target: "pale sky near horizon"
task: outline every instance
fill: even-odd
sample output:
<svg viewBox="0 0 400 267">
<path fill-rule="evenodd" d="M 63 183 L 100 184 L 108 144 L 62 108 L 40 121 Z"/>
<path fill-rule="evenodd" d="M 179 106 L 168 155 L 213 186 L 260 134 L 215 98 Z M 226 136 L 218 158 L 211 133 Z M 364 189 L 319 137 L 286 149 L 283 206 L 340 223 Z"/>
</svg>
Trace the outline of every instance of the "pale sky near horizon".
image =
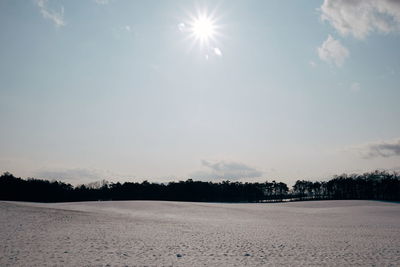
<svg viewBox="0 0 400 267">
<path fill-rule="evenodd" d="M 101 180 L 141 181 L 145 180 L 161 182 L 188 178 L 215 181 L 225 179 L 247 181 L 277 180 L 291 184 L 298 179 L 324 180 L 341 173 L 360 173 L 377 169 L 400 170 L 400 1 L 387 0 L 251 1 L 240 0 L 222 1 L 154 1 L 92 0 L 81 1 L 51 0 L 35 0 L 19 1 L 5 0 L 0 2 L 0 172 L 8 171 L 17 176 L 56 179 L 75 184 Z"/>
</svg>

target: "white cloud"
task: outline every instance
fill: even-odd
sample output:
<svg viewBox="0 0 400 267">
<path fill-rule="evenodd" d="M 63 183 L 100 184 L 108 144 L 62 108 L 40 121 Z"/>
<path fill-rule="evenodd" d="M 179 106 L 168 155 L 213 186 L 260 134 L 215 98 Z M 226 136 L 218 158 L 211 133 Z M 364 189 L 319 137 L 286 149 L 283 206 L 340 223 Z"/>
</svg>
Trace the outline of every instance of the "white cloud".
<svg viewBox="0 0 400 267">
<path fill-rule="evenodd" d="M 221 161 L 213 162 L 202 160 L 202 165 L 204 170 L 198 171 L 191 174 L 190 177 L 194 179 L 200 179 L 207 180 L 212 179 L 235 180 L 243 178 L 257 178 L 262 176 L 264 173 L 254 168 L 242 163 Z"/>
<path fill-rule="evenodd" d="M 318 65 L 313 61 L 309 61 L 309 65 L 314 68 L 315 67 Z"/>
<path fill-rule="evenodd" d="M 376 142 L 363 145 L 355 147 L 353 147 L 353 150 L 355 150 L 364 158 L 373 158 L 382 157 L 387 158 L 389 157 L 400 156 L 400 138 L 395 139 L 387 141 Z"/>
<path fill-rule="evenodd" d="M 58 12 L 49 8 L 47 4 L 48 4 L 48 0 L 36 0 L 36 3 L 39 8 L 42 15 L 45 19 L 47 19 L 51 20 L 54 24 L 54 25 L 58 27 L 65 26 L 64 15 L 64 8 L 62 5 L 60 12 Z"/>
<path fill-rule="evenodd" d="M 338 32 L 344 36 L 348 35 L 352 35 L 357 38 L 362 39 L 372 32 L 388 33 L 400 30 L 400 1 L 396 0 L 325 0 L 320 9 L 321 13 L 321 19 L 324 21 L 328 21 Z"/>
<path fill-rule="evenodd" d="M 319 54 L 320 59 L 331 64 L 334 64 L 339 67 L 342 66 L 345 60 L 349 55 L 349 52 L 347 48 L 343 46 L 339 40 L 335 40 L 331 35 L 328 35 L 328 38 L 323 42 L 322 46 L 317 48 L 318 56 Z"/>
</svg>

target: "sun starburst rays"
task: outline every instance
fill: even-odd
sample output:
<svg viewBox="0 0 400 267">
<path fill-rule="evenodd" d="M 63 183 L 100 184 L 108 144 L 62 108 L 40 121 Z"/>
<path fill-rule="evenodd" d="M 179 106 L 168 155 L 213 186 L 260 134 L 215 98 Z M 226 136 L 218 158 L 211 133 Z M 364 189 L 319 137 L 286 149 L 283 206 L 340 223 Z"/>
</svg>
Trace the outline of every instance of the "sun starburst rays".
<svg viewBox="0 0 400 267">
<path fill-rule="evenodd" d="M 198 46 L 203 53 L 206 58 L 208 59 L 210 53 L 218 56 L 222 56 L 221 50 L 219 47 L 219 40 L 218 40 L 221 36 L 221 27 L 218 22 L 218 18 L 215 16 L 215 12 L 207 12 L 207 10 L 201 11 L 197 10 L 199 11 L 195 14 L 189 14 L 188 19 L 184 22 L 178 24 L 178 30 L 185 34 L 185 40 L 190 42 L 189 50 L 193 50 L 193 47 Z"/>
<path fill-rule="evenodd" d="M 189 30 L 190 28 L 190 33 L 191 37 L 195 39 L 196 41 L 200 42 L 201 45 L 207 45 L 210 41 L 214 41 L 215 40 L 216 28 L 215 21 L 212 20 L 212 18 L 205 16 L 207 15 L 203 15 L 196 18 L 192 21 Z"/>
</svg>

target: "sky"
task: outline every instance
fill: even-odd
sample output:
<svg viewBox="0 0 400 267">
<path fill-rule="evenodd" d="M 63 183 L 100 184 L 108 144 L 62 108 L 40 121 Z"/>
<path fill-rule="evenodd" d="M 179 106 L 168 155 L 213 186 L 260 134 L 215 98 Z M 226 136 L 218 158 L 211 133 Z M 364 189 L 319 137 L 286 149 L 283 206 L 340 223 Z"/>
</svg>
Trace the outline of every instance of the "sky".
<svg viewBox="0 0 400 267">
<path fill-rule="evenodd" d="M 74 184 L 86 183 L 104 179 L 111 181 L 144 181 L 163 182 L 189 179 L 211 181 L 256 181 L 275 180 L 293 184 L 297 179 L 325 180 L 342 173 L 361 173 L 378 169 L 400 171 L 400 2 L 392 0 L 336 0 L 288 1 L 270 0 L 189 1 L 167 0 L 152 1 L 96 0 L 75 1 L 57 0 L 2 0 L 0 8 L 0 172 L 8 171 L 17 176 L 55 179 Z"/>
</svg>

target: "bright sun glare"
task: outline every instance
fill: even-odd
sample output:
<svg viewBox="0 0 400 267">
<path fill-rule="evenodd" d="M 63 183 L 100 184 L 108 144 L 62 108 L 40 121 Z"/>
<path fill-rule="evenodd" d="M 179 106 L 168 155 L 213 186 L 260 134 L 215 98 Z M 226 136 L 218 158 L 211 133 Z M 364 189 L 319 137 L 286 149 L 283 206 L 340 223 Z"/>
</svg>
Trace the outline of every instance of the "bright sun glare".
<svg viewBox="0 0 400 267">
<path fill-rule="evenodd" d="M 196 39 L 200 40 L 202 42 L 208 42 L 209 39 L 212 38 L 215 33 L 215 26 L 213 22 L 209 17 L 205 16 L 202 16 L 197 18 L 193 21 L 191 30 Z"/>
<path fill-rule="evenodd" d="M 220 47 L 220 43 L 218 39 L 221 37 L 221 26 L 219 23 L 219 18 L 215 16 L 215 10 L 212 12 L 207 12 L 207 10 L 197 10 L 196 14 L 189 14 L 187 20 L 178 24 L 178 28 L 180 32 L 185 33 L 186 39 L 191 41 L 191 44 L 189 50 L 198 45 L 202 54 L 204 54 L 205 58 L 208 59 L 213 56 L 222 57 L 223 54 Z"/>
</svg>

